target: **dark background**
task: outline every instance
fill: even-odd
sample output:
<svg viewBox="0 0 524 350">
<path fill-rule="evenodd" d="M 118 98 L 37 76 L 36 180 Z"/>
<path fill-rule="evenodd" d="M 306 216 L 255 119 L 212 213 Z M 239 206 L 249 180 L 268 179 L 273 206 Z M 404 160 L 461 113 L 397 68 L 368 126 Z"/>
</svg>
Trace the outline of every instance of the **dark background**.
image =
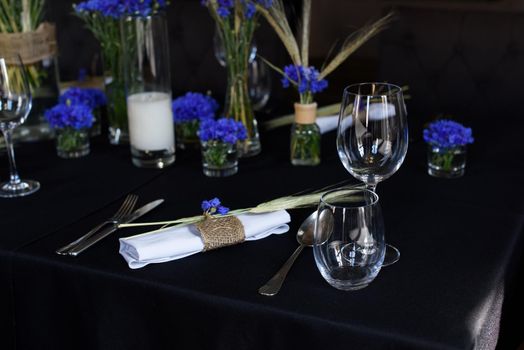
<svg viewBox="0 0 524 350">
<path fill-rule="evenodd" d="M 375 20 L 392 9 L 396 12 L 396 19 L 387 31 L 368 42 L 329 77 L 330 87 L 316 98 L 320 104 L 340 102 L 343 87 L 351 83 L 367 81 L 385 81 L 409 86 L 408 112 L 412 138 L 420 138 L 421 126 L 439 114 L 449 115 L 475 129 L 477 138 L 489 139 L 492 132 L 503 133 L 509 125 L 522 124 L 524 108 L 520 101 L 521 85 L 524 80 L 524 0 L 467 0 L 407 1 L 399 2 L 372 0 L 316 0 L 314 4 L 312 17 L 311 60 L 315 66 L 320 67 L 333 43 L 342 41 L 345 36 L 369 21 Z M 174 97 L 188 91 L 210 91 L 221 100 L 225 86 L 225 71 L 214 58 L 212 40 L 214 29 L 213 21 L 199 0 L 173 0 L 168 10 L 172 78 Z M 57 24 L 60 53 L 59 59 L 61 79 L 65 81 L 76 79 L 79 68 L 85 68 L 94 74 L 101 74 L 98 44 L 80 20 L 72 14 L 72 0 L 54 0 L 48 2 L 47 18 Z M 277 37 L 262 19 L 256 38 L 259 53 L 279 66 L 288 64 L 289 60 Z M 291 109 L 294 92 L 281 89 L 278 75 L 274 74 L 272 95 L 269 103 L 268 114 L 259 118 L 268 118 Z M 285 1 L 291 13 L 299 12 L 300 0 Z"/>
</svg>

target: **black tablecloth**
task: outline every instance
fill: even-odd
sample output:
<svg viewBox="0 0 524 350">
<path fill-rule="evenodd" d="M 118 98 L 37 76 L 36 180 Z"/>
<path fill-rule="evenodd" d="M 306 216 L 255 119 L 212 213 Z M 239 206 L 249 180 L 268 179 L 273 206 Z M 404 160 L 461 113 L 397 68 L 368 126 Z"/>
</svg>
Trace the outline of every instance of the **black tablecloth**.
<svg viewBox="0 0 524 350">
<path fill-rule="evenodd" d="M 284 128 L 262 135 L 264 152 L 259 156 L 241 161 L 239 174 L 229 178 L 211 179 L 202 175 L 199 154 L 178 152 L 175 165 L 165 170 L 146 170 L 133 167 L 127 147 L 111 147 L 101 138 L 95 140 L 91 156 L 76 160 L 61 160 L 56 157 L 51 143 L 21 145 L 16 151 L 22 176 L 41 180 L 42 190 L 26 199 L 0 199 L 1 224 L 0 245 L 0 329 L 5 335 L 0 341 L 8 349 L 245 349 L 322 349 L 335 346 L 353 349 L 492 349 L 498 340 L 501 319 L 506 338 L 505 324 L 515 309 L 515 279 L 521 257 L 524 218 L 523 159 L 516 156 L 524 147 L 513 144 L 507 133 L 506 144 L 494 142 L 492 147 L 470 147 L 466 176 L 452 181 L 427 176 L 425 166 L 425 144 L 412 142 L 405 163 L 395 175 L 379 185 L 378 191 L 385 218 L 388 241 L 401 249 L 401 261 L 383 269 L 371 285 L 361 291 L 343 292 L 330 287 L 319 274 L 310 249 L 305 250 L 291 271 L 280 293 L 274 297 L 259 296 L 256 290 L 275 273 L 296 247 L 295 232 L 301 222 L 312 210 L 293 211 L 290 233 L 131 271 L 118 252 L 118 237 L 140 233 L 140 229 L 121 230 L 76 258 L 55 255 L 54 250 L 75 238 L 116 210 L 127 192 L 138 193 L 141 204 L 157 198 L 166 198 L 165 204 L 143 219 L 148 221 L 175 218 L 199 213 L 200 201 L 217 196 L 230 208 L 241 208 L 310 188 L 318 188 L 350 178 L 338 160 L 332 133 L 323 137 L 323 161 L 320 167 L 292 167 L 288 160 L 288 129 Z M 5 156 L 0 156 L 3 179 L 7 174 Z"/>
</svg>

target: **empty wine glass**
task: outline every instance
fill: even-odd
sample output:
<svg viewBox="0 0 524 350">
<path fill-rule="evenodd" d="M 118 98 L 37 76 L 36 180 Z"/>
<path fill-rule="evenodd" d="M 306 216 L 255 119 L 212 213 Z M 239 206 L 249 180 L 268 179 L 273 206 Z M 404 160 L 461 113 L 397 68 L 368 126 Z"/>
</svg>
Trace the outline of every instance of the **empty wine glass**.
<svg viewBox="0 0 524 350">
<path fill-rule="evenodd" d="M 0 57 L 0 129 L 3 133 L 10 166 L 10 180 L 4 183 L 0 183 L 0 197 L 8 198 L 25 196 L 35 192 L 41 187 L 38 182 L 30 180 L 21 180 L 18 174 L 15 161 L 12 136 L 13 129 L 22 124 L 26 120 L 32 105 L 32 98 L 28 82 L 26 70 L 19 55 L 6 55 Z"/>
<path fill-rule="evenodd" d="M 356 290 L 366 287 L 379 273 L 385 256 L 384 227 L 378 196 L 372 191 L 365 189 L 348 189 L 342 188 L 327 192 L 322 196 L 318 207 L 313 249 L 316 264 L 321 274 L 328 283 L 337 289 L 346 290 Z"/>
<path fill-rule="evenodd" d="M 401 87 L 386 83 L 363 83 L 348 86 L 344 91 L 339 118 L 337 138 L 337 148 L 340 160 L 348 172 L 354 177 L 365 183 L 368 189 L 375 191 L 377 184 L 393 175 L 400 167 L 406 155 L 408 146 L 408 135 L 407 114 Z M 397 262 L 401 254 L 394 246 L 387 245 L 386 257 L 383 265 L 389 265 Z"/>
</svg>

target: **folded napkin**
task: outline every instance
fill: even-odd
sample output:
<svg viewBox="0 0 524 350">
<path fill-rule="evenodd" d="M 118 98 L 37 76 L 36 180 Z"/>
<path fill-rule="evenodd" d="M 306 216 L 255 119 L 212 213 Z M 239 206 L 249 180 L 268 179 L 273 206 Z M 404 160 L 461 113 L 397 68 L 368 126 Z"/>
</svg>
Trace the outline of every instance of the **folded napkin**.
<svg viewBox="0 0 524 350">
<path fill-rule="evenodd" d="M 160 263 L 180 259 L 200 252 L 205 248 L 200 234 L 194 225 L 187 225 L 185 226 L 168 228 L 155 233 L 144 235 L 138 235 L 120 239 L 120 247 L 119 252 L 127 262 L 131 269 L 137 269 L 145 266 L 151 263 Z M 290 215 L 284 210 L 260 214 L 242 214 L 237 216 L 244 227 L 246 241 L 251 241 L 261 239 L 273 234 L 282 234 L 289 230 Z"/>
<path fill-rule="evenodd" d="M 325 116 L 319 117 L 316 119 L 316 123 L 319 127 L 321 134 L 323 134 L 333 130 L 337 129 L 339 116 L 335 115 L 336 116 Z"/>
</svg>

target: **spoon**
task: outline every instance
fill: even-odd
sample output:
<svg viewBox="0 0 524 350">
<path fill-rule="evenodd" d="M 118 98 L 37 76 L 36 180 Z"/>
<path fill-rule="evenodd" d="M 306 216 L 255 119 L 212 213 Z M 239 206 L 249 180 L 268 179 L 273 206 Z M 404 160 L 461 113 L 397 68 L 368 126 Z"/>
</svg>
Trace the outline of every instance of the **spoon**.
<svg viewBox="0 0 524 350">
<path fill-rule="evenodd" d="M 263 286 L 258 289 L 259 294 L 267 296 L 275 296 L 279 291 L 291 267 L 305 246 L 312 247 L 314 240 L 314 232 L 317 213 L 316 211 L 306 218 L 299 228 L 297 232 L 296 238 L 299 244 L 300 244 L 295 251 L 276 274 Z"/>
</svg>

